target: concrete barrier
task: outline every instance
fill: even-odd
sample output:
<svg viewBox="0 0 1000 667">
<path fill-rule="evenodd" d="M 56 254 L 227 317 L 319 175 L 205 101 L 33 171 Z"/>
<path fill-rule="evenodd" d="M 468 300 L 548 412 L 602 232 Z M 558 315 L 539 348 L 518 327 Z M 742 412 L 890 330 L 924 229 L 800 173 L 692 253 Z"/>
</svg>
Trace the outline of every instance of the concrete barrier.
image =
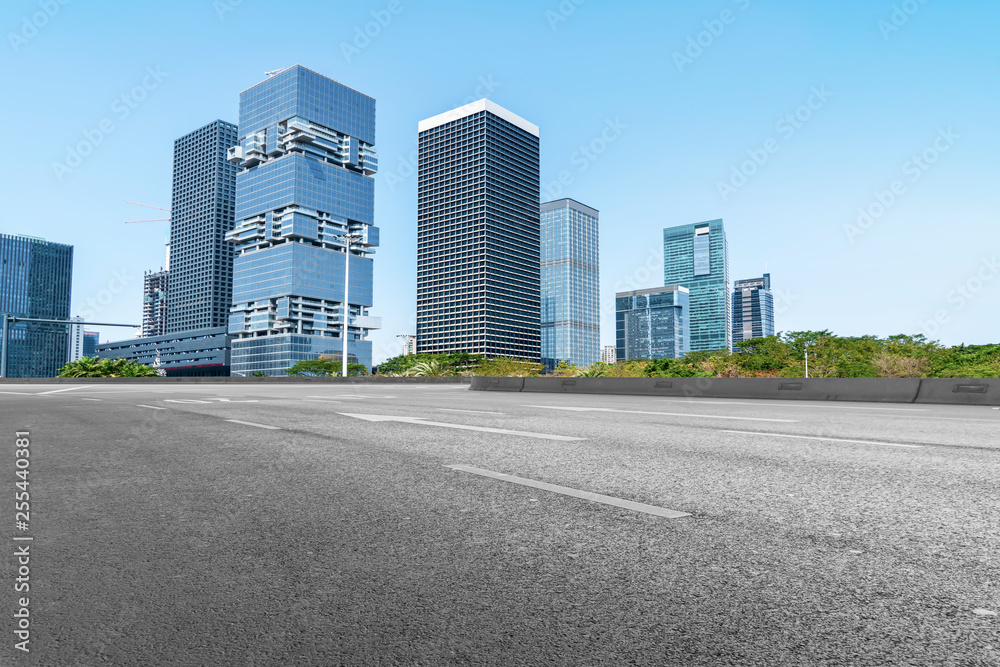
<svg viewBox="0 0 1000 667">
<path fill-rule="evenodd" d="M 977 405 L 1000 405 L 1000 380 L 845 378 L 578 378 L 567 377 L 495 378 L 477 377 L 472 380 L 472 390 L 621 395 L 635 395 L 702 398 L 792 400 L 878 402 L 885 403 L 931 403 Z"/>
<path fill-rule="evenodd" d="M 365 385 L 382 384 L 471 384 L 472 377 L 401 377 L 363 376 L 342 378 L 338 377 L 226 377 L 152 377 L 116 378 L 0 378 L 0 384 L 118 384 L 122 383 L 159 384 L 187 383 L 202 384 L 228 384 L 261 383 L 265 384 L 302 383 Z"/>
</svg>

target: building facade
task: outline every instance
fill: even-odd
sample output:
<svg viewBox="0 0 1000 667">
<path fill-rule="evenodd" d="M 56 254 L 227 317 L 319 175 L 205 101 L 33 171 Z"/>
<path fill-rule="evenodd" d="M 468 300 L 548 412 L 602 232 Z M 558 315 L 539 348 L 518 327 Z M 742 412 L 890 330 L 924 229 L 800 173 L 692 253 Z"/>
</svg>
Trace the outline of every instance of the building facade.
<svg viewBox="0 0 1000 667">
<path fill-rule="evenodd" d="M 99 332 L 84 331 L 83 338 L 84 338 L 83 343 L 82 356 L 87 357 L 92 357 L 96 356 L 97 346 L 99 343 Z"/>
<path fill-rule="evenodd" d="M 73 246 L 46 241 L 40 238 L 0 233 L 0 313 L 17 317 L 69 320 L 71 302 Z M 18 322 L 9 325 L 6 343 L 6 377 L 55 377 L 68 358 L 70 325 Z"/>
<path fill-rule="evenodd" d="M 83 318 L 78 316 L 70 318 L 74 322 L 80 322 L 80 324 L 73 324 L 69 326 L 69 333 L 67 349 L 67 361 L 70 362 L 80 359 L 84 354 L 84 337 Z"/>
<path fill-rule="evenodd" d="M 162 369 L 167 376 L 186 377 L 229 376 L 231 371 L 230 340 L 226 327 L 218 327 L 209 329 L 195 330 L 180 333 L 97 344 L 95 354 L 100 358 L 125 358 L 145 365 Z"/>
<path fill-rule="evenodd" d="M 375 99 L 298 65 L 280 71 L 240 94 L 239 142 L 229 152 L 229 159 L 239 167 L 236 190 L 236 226 L 226 237 L 237 247 L 233 273 L 233 300 L 228 327 L 233 339 L 233 372 L 246 375 L 257 371 L 278 376 L 299 360 L 317 359 L 321 354 L 341 361 L 345 335 L 348 342 L 348 361 L 371 367 L 372 353 L 368 332 L 381 326 L 380 319 L 369 315 L 372 299 L 373 263 L 371 255 L 379 242 L 378 228 L 374 224 L 374 175 L 378 169 L 375 148 Z M 350 245 L 349 268 L 345 233 L 360 237 Z M 345 269 L 349 269 L 349 296 L 344 303 Z"/>
<path fill-rule="evenodd" d="M 143 308 L 141 336 L 159 336 L 167 334 L 167 326 L 169 275 L 169 270 L 163 270 L 156 272 L 148 271 L 144 273 Z"/>
<path fill-rule="evenodd" d="M 552 371 L 561 360 L 576 366 L 590 366 L 598 360 L 600 320 L 599 301 L 599 212 L 572 199 L 566 198 L 540 204 L 541 249 L 540 254 L 541 314 L 540 318 L 542 362 L 546 370 Z"/>
<path fill-rule="evenodd" d="M 227 150 L 237 143 L 237 126 L 221 120 L 217 120 L 176 140 L 174 146 L 174 155 L 169 254 L 169 290 L 165 290 L 166 310 L 164 327 L 160 327 L 156 317 L 150 320 L 151 326 L 147 329 L 146 308 L 144 302 L 143 335 L 147 336 L 218 327 L 227 325 L 232 292 L 233 246 L 225 241 L 226 234 L 234 228 L 236 165 L 227 161 Z M 165 289 L 167 277 L 165 273 L 160 279 Z"/>
<path fill-rule="evenodd" d="M 755 338 L 771 336 L 775 334 L 773 295 L 770 283 L 770 275 L 766 273 L 760 278 L 735 281 L 732 296 L 733 327 L 732 336 L 734 343 Z"/>
<path fill-rule="evenodd" d="M 664 284 L 685 286 L 690 292 L 690 350 L 695 351 L 732 350 L 731 325 L 731 304 L 729 296 L 729 251 L 722 219 L 704 222 L 668 228 L 663 231 L 664 259 Z"/>
<path fill-rule="evenodd" d="M 422 353 L 466 352 L 539 361 L 541 357 L 540 318 L 539 132 L 538 127 L 485 98 L 418 123 L 417 282 L 417 352 Z"/>
<path fill-rule="evenodd" d="M 677 285 L 616 293 L 616 360 L 678 358 L 690 351 L 690 294 L 687 288 Z"/>
<path fill-rule="evenodd" d="M 613 345 L 607 345 L 602 348 L 600 361 L 604 363 L 613 364 L 617 362 L 617 348 Z"/>
</svg>

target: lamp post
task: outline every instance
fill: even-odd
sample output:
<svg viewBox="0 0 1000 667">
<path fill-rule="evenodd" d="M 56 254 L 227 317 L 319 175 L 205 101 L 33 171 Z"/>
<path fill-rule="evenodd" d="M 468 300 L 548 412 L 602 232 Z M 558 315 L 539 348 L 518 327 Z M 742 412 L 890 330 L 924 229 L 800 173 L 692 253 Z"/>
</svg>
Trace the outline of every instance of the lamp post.
<svg viewBox="0 0 1000 667">
<path fill-rule="evenodd" d="M 343 308 L 343 334 L 342 377 L 347 378 L 348 362 L 349 309 L 349 264 L 352 244 L 364 240 L 363 235 L 358 233 L 348 233 L 334 237 L 345 243 L 345 276 Z"/>
</svg>

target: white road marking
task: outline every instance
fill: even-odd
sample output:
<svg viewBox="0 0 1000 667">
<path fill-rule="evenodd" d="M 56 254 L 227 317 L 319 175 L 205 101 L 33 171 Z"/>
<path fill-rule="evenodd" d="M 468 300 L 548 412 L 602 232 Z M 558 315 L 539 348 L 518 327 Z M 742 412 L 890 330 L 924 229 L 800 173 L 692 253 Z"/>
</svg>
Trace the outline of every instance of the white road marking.
<svg viewBox="0 0 1000 667">
<path fill-rule="evenodd" d="M 168 408 L 153 406 L 142 404 L 135 404 L 139 407 L 143 407 L 153 409 L 164 410 Z"/>
<path fill-rule="evenodd" d="M 225 402 L 251 403 L 259 402 L 255 399 L 247 400 L 243 400 L 224 398 L 220 398 L 211 398 L 210 400 Z"/>
<path fill-rule="evenodd" d="M 870 410 L 885 411 L 904 411 L 908 412 L 919 411 L 928 411 L 928 409 L 914 408 L 893 408 L 871 407 L 861 407 L 849 405 L 832 405 L 818 404 L 814 401 L 807 401 L 797 404 L 787 404 L 773 403 L 762 400 L 759 402 L 749 402 L 733 401 L 729 402 L 717 401 L 689 400 L 671 400 L 667 399 L 659 402 L 685 403 L 690 404 L 721 405 L 749 405 L 753 406 L 811 408 L 842 409 Z"/>
<path fill-rule="evenodd" d="M 667 518 L 678 518 L 692 516 L 686 513 L 609 496 L 529 479 L 459 464 L 460 465 L 447 465 L 448 468 L 534 488 L 549 491 L 582 499 Z"/>
<path fill-rule="evenodd" d="M 535 405 L 525 405 L 525 407 L 580 412 L 606 412 L 632 414 L 637 414 L 656 415 L 678 417 L 693 417 L 697 418 L 772 422 L 795 423 L 799 420 L 761 418 L 749 417 L 725 416 L 706 414 L 674 413 L 647 411 L 626 410 L 609 408 L 585 407 L 570 407 Z"/>
<path fill-rule="evenodd" d="M 498 412 L 483 411 L 456 409 L 438 408 L 437 411 L 442 411 L 464 413 L 484 414 L 495 415 L 503 415 L 506 413 Z"/>
<path fill-rule="evenodd" d="M 79 386 L 77 387 L 73 387 L 61 389 L 47 391 L 38 393 L 35 395 L 44 395 L 57 393 L 75 390 L 86 388 L 83 386 Z"/>
<path fill-rule="evenodd" d="M 0 391 L 0 394 L 19 395 L 24 395 L 33 396 L 37 395 L 37 394 L 30 392 L 18 392 L 4 391 Z"/>
<path fill-rule="evenodd" d="M 81 400 L 93 401 L 97 401 L 99 402 L 103 400 L 103 399 L 92 398 L 82 397 Z"/>
<path fill-rule="evenodd" d="M 530 432 L 448 423 L 427 421 L 423 418 L 416 417 L 338 413 L 344 416 L 375 422 L 391 421 L 428 426 L 434 426 L 448 428 L 522 436 L 542 439 L 564 441 L 580 441 L 586 439 L 576 437 Z"/>
<path fill-rule="evenodd" d="M 310 399 L 300 399 L 304 402 L 318 402 L 325 403 L 329 404 L 340 403 L 341 401 L 333 399 Z"/>
<path fill-rule="evenodd" d="M 235 423 L 267 429 L 272 430 L 281 430 L 280 427 L 273 426 L 232 419 L 224 421 Z"/>
<path fill-rule="evenodd" d="M 396 396 L 386 395 L 382 396 L 362 395 L 343 395 L 331 394 L 333 395 L 317 396 L 307 396 L 307 398 L 323 398 L 339 400 L 341 399 L 356 400 L 370 399 L 374 398 L 393 399 L 397 398 Z"/>
<path fill-rule="evenodd" d="M 184 404 L 210 404 L 210 401 L 201 400 L 193 399 L 164 399 L 164 402 L 168 402 Z"/>
<path fill-rule="evenodd" d="M 873 441 L 834 438 L 773 433 L 769 433 L 746 431 L 721 430 L 721 432 L 727 433 L 744 434 L 775 437 L 794 438 L 801 439 L 851 443 L 888 446 L 907 448 L 922 448 L 924 445 L 911 445 Z"/>
</svg>

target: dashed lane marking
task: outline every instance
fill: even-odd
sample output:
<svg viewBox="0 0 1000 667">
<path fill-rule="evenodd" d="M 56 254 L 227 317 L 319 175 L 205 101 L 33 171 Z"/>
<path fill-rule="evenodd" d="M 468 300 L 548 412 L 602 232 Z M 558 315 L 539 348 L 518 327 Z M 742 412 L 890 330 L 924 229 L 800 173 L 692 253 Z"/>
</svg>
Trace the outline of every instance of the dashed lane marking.
<svg viewBox="0 0 1000 667">
<path fill-rule="evenodd" d="M 523 407 L 580 412 L 605 412 L 629 414 L 634 414 L 655 415 L 677 417 L 690 417 L 708 419 L 715 419 L 749 421 L 779 422 L 788 423 L 795 423 L 799 420 L 748 417 L 726 416 L 706 414 L 676 413 L 645 411 L 627 410 L 608 408 L 584 407 L 547 406 L 541 405 L 526 405 Z"/>
<path fill-rule="evenodd" d="M 83 386 L 76 386 L 78 387 L 73 387 L 61 389 L 47 391 L 43 392 L 39 392 L 39 393 L 35 395 L 44 395 L 76 390 L 86 388 Z"/>
<path fill-rule="evenodd" d="M 747 431 L 723 430 L 720 432 L 727 433 L 741 434 L 776 437 L 813 440 L 873 445 L 878 445 L 905 448 L 923 448 L 923 445 L 913 445 L 873 441 L 835 438 L 825 437 L 796 435 L 775 433 L 770 433 Z"/>
<path fill-rule="evenodd" d="M 167 408 L 142 404 L 135 404 L 139 407 L 142 407 L 152 409 L 163 410 L 167 409 Z"/>
<path fill-rule="evenodd" d="M 280 427 L 273 426 L 250 422 L 232 419 L 226 420 L 225 421 L 233 423 L 241 424 L 265 429 L 274 430 L 281 430 Z"/>
<path fill-rule="evenodd" d="M 474 431 L 523 436 L 541 439 L 564 441 L 580 441 L 586 439 L 577 437 L 502 429 L 468 425 L 428 421 L 420 417 L 339 413 L 341 415 L 373 422 L 399 422 L 425 426 L 431 426 Z"/>
<path fill-rule="evenodd" d="M 461 413 L 483 414 L 494 415 L 503 415 L 506 413 L 499 412 L 483 411 L 471 410 L 457 409 L 437 408 L 438 411 L 454 412 Z"/>
<path fill-rule="evenodd" d="M 538 489 L 582 499 L 666 518 L 679 518 L 691 516 L 691 514 L 605 495 L 542 482 L 525 478 L 496 472 L 465 465 L 458 464 L 445 466 L 452 469 Z"/>
</svg>

